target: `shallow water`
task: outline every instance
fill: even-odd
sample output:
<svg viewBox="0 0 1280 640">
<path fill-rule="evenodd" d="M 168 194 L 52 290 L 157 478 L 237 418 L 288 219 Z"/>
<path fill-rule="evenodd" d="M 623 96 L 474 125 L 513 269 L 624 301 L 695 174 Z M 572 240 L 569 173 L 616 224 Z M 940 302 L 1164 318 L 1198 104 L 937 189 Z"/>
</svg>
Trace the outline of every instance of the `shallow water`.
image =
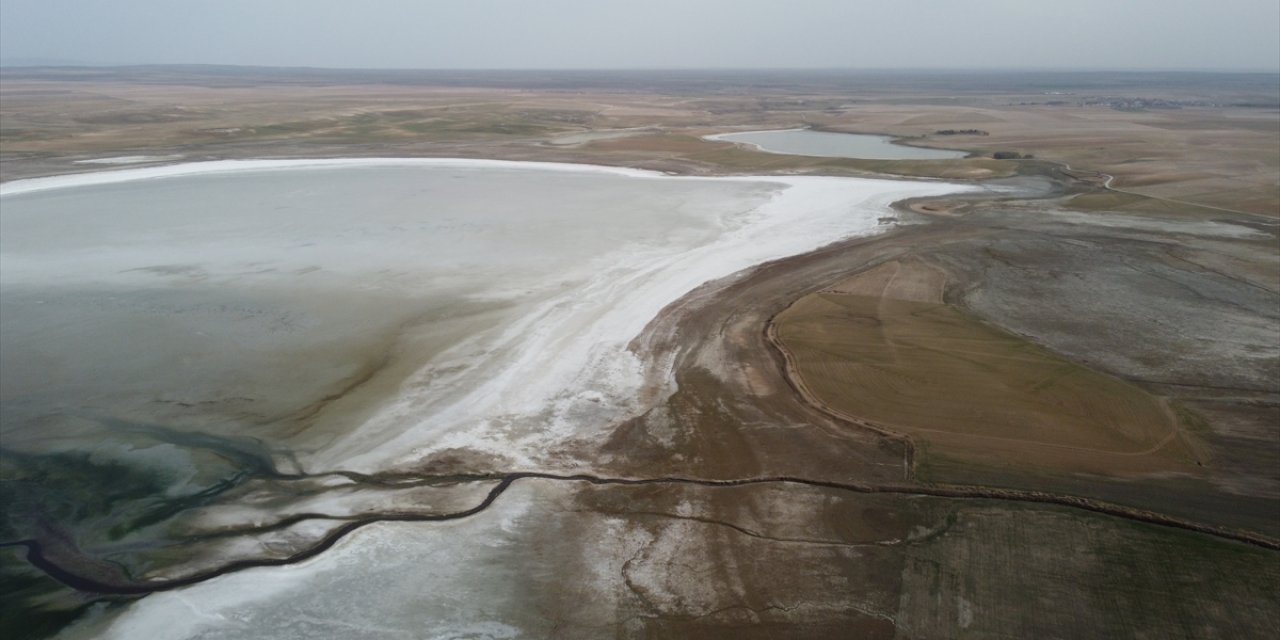
<svg viewBox="0 0 1280 640">
<path fill-rule="evenodd" d="M 795 155 L 868 159 L 909 160 L 952 159 L 965 157 L 968 152 L 917 147 L 893 143 L 893 138 L 884 136 L 815 131 L 807 129 L 756 131 L 711 135 L 706 139 L 735 142 L 748 145 L 764 152 Z"/>
<path fill-rule="evenodd" d="M 756 182 L 678 181 L 596 173 L 473 167 L 351 166 L 181 176 L 6 195 L 0 225 L 0 297 L 3 301 L 3 405 L 6 435 L 16 436 L 31 419 L 47 426 L 51 416 L 92 415 L 272 437 L 292 412 L 339 390 L 385 358 L 406 328 L 417 328 L 411 357 L 420 365 L 461 344 L 472 344 L 447 358 L 455 374 L 486 359 L 496 360 L 497 340 L 518 316 L 554 299 L 569 304 L 602 273 L 661 256 L 676 256 L 744 223 L 742 218 L 782 186 Z M 488 373 L 452 386 L 475 384 Z"/>
<path fill-rule="evenodd" d="M 826 178 L 684 179 L 640 172 L 531 164 L 419 161 L 356 161 L 344 163 L 222 164 L 217 172 L 195 165 L 38 181 L 7 185 L 0 225 L 0 300 L 4 311 L 2 409 L 10 447 L 51 437 L 48 425 L 96 416 L 278 440 L 308 452 L 304 465 L 374 470 L 451 449 L 483 450 L 512 464 L 530 464 L 547 445 L 638 411 L 634 401 L 647 369 L 625 346 L 663 306 L 707 280 L 874 228 L 889 199 L 955 189 L 952 185 Z M 317 411 L 317 401 L 345 393 L 343 397 Z"/>
<path fill-rule="evenodd" d="M 210 163 L 8 183 L 0 188 L 0 424 L 6 448 L 64 469 L 42 489 L 58 500 L 83 501 L 84 493 L 119 480 L 120 469 L 141 469 L 129 490 L 90 519 L 57 521 L 96 551 L 141 563 L 166 534 L 162 526 L 134 527 L 174 512 L 186 527 L 235 525 L 239 511 L 209 488 L 242 482 L 246 472 L 419 469 L 438 456 L 466 456 L 476 471 L 591 467 L 591 441 L 673 389 L 666 363 L 632 350 L 631 342 L 665 306 L 707 281 L 877 229 L 893 200 L 963 190 L 946 183 L 811 177 L 677 178 L 627 169 L 439 159 Z M 261 572 L 275 578 L 256 582 L 252 600 L 200 597 L 203 613 L 174 638 L 221 628 L 224 613 L 295 600 L 327 622 L 340 612 L 296 589 L 319 570 L 338 586 L 360 584 L 351 560 L 370 539 L 354 538 L 304 566 Z M 415 626 L 411 593 L 432 593 L 432 576 L 416 576 L 412 589 L 386 594 L 374 614 Z M 423 532 L 375 528 L 394 550 Z M 191 590 L 215 595 L 239 582 L 220 579 Z M 124 617 L 121 629 L 153 625 L 145 606 L 139 618 Z M 472 539 L 481 562 L 500 540 Z M 423 553 L 449 548 L 428 529 Z M 105 540 L 97 529 L 116 526 L 125 538 Z M 570 440 L 583 459 L 566 458 Z M 268 504 L 297 499 L 282 493 Z"/>
</svg>

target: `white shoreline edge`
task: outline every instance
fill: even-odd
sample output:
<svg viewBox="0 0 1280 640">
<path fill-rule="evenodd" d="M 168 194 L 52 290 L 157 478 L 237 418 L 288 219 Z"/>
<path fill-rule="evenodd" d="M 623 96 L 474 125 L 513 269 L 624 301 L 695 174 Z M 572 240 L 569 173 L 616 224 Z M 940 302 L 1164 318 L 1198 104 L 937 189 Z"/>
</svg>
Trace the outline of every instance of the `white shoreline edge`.
<svg viewBox="0 0 1280 640">
<path fill-rule="evenodd" d="M 434 166 L 438 167 L 531 169 L 549 171 L 594 172 L 633 177 L 677 177 L 662 172 L 623 167 L 572 163 L 453 158 L 383 158 L 283 159 L 222 160 L 191 162 L 161 166 L 69 174 L 23 179 L 0 183 L 0 196 L 11 196 L 50 190 L 204 174 L 219 174 L 312 168 L 371 166 Z"/>
<path fill-rule="evenodd" d="M 727 139 L 728 136 L 752 133 L 777 133 L 801 131 L 806 131 L 811 129 L 805 127 L 787 129 L 738 131 L 727 132 L 702 136 L 703 140 L 729 142 L 734 144 L 753 148 L 760 152 L 778 155 L 789 155 L 805 157 L 804 154 L 800 154 L 771 151 L 756 143 Z M 806 156 L 809 157 L 826 157 L 824 156 Z"/>
</svg>

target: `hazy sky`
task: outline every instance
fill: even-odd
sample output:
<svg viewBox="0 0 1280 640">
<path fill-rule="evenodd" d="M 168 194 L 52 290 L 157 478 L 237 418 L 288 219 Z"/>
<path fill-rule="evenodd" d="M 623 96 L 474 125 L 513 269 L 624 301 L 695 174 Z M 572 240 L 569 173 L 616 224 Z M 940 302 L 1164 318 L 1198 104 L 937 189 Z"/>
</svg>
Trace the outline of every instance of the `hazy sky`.
<svg viewBox="0 0 1280 640">
<path fill-rule="evenodd" d="M 197 63 L 288 66 L 413 68 L 686 68 L 719 67 L 960 68 L 1280 69 L 1280 0 L 636 0 L 0 0 L 0 64 L 29 64 L 52 60 L 96 64 Z"/>
</svg>

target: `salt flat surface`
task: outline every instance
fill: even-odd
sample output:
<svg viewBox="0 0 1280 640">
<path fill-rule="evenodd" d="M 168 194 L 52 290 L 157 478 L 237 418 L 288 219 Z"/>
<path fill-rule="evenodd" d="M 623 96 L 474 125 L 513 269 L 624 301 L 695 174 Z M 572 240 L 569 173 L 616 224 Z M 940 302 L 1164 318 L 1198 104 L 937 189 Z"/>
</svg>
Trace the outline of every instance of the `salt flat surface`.
<svg viewBox="0 0 1280 640">
<path fill-rule="evenodd" d="M 113 157 L 89 159 L 74 161 L 75 164 L 123 165 L 165 161 L 180 159 L 182 156 L 172 155 L 131 155 L 129 156 L 117 156 Z"/>
<path fill-rule="evenodd" d="M 444 451 L 464 449 L 492 456 L 506 468 L 537 468 L 553 444 L 600 433 L 603 427 L 641 411 L 638 390 L 662 368 L 626 347 L 661 309 L 698 285 L 768 260 L 801 253 L 848 236 L 873 232 L 895 199 L 965 190 L 947 183 L 813 177 L 677 178 L 633 169 L 473 160 L 362 159 L 358 160 L 221 161 L 19 181 L 0 186 L 0 296 L 4 298 L 5 398 L 11 426 L 30 416 L 46 416 L 52 405 L 146 422 L 234 430 L 227 415 L 281 415 L 343 385 L 391 348 L 407 372 L 371 410 L 316 426 L 288 442 L 309 472 L 340 468 L 370 472 L 415 463 Z M 411 345 L 394 341 L 408 326 L 415 337 Z"/>
<path fill-rule="evenodd" d="M 550 163 L 472 159 L 432 158 L 340 158 L 335 159 L 261 160 L 227 160 L 187 163 L 153 167 L 25 179 L 0 183 L 0 196 L 15 195 L 62 188 L 110 184 L 183 176 L 272 171 L 287 171 L 314 168 L 396 167 L 509 168 L 521 168 L 565 172 L 586 172 L 633 176 L 659 176 L 664 174 L 637 169 L 566 163 Z"/>
<path fill-rule="evenodd" d="M 89 618 L 61 633 L 62 639 L 99 638 L 110 640 L 197 638 L 207 640 L 270 638 L 274 640 L 418 638 L 492 638 L 550 637 L 548 624 L 521 585 L 531 567 L 546 573 L 537 555 L 528 553 L 525 536 L 540 500 L 536 485 L 530 483 L 515 485 L 496 504 L 471 519 L 425 525 L 385 523 L 369 525 L 344 538 L 324 554 L 295 565 L 247 570 L 171 592 L 154 594 L 132 605 L 120 616 L 104 619 Z"/>
</svg>

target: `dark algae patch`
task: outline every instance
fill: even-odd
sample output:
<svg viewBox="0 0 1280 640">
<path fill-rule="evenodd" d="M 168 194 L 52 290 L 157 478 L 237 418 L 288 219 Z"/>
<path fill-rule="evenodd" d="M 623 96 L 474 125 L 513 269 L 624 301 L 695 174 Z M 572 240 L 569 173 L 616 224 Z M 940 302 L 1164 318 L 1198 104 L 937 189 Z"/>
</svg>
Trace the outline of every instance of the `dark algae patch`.
<svg viewBox="0 0 1280 640">
<path fill-rule="evenodd" d="M 105 519 L 117 522 L 108 529 L 116 533 L 130 520 L 130 513 L 141 515 L 130 503 L 149 502 L 165 491 L 165 482 L 155 475 L 125 464 L 107 461 L 93 461 L 88 453 L 56 453 L 39 455 L 0 451 L 0 506 L 4 511 L 3 534 L 6 539 L 29 536 L 35 528 L 71 526 L 92 521 L 101 522 Z"/>
<path fill-rule="evenodd" d="M 72 544 L 99 535 L 114 540 L 135 527 L 165 501 L 155 497 L 164 494 L 167 482 L 157 475 L 125 464 L 92 462 L 88 453 L 32 455 L 0 450 L 0 543 L 12 543 L 17 540 L 51 536 L 66 539 Z M 82 593 L 67 587 L 28 562 L 26 548 L 16 546 L 0 549 L 0 637 L 10 640 L 48 637 L 88 612 L 103 596 Z"/>
<path fill-rule="evenodd" d="M 48 637 L 72 622 L 86 611 L 92 605 L 75 592 L 35 569 L 23 559 L 24 550 L 19 548 L 0 549 L 0 592 L 3 596 L 0 600 L 0 636 L 9 640 L 22 640 Z"/>
</svg>

